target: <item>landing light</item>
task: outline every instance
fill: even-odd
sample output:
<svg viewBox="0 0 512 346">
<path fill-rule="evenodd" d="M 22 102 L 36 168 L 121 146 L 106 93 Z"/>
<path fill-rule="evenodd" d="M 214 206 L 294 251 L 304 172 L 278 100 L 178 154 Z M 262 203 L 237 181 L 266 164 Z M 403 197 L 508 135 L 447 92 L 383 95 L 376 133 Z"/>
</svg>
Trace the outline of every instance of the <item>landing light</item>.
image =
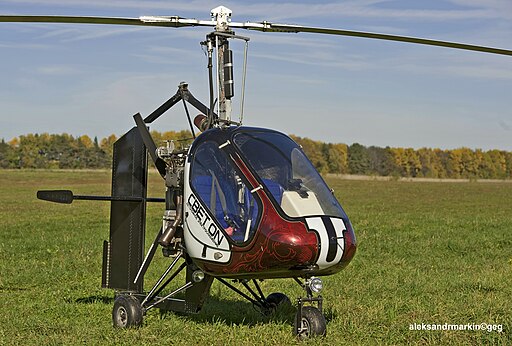
<svg viewBox="0 0 512 346">
<path fill-rule="evenodd" d="M 321 279 L 316 277 L 312 277 L 309 281 L 308 285 L 312 292 L 319 293 L 323 288 L 323 283 Z"/>
<path fill-rule="evenodd" d="M 192 278 L 195 283 L 199 282 L 203 280 L 205 275 L 201 270 L 197 270 L 192 273 Z"/>
</svg>

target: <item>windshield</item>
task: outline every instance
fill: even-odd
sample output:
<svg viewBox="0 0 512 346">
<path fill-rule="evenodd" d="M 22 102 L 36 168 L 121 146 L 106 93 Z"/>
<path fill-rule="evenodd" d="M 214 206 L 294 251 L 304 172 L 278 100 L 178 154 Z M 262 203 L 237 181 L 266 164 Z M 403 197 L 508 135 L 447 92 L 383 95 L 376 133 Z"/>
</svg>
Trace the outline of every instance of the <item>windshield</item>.
<svg viewBox="0 0 512 346">
<path fill-rule="evenodd" d="M 200 144 L 194 154 L 190 177 L 190 181 L 196 195 L 214 216 L 218 223 L 235 243 L 243 243 L 251 239 L 256 230 L 257 220 L 259 207 L 256 201 L 236 171 L 229 157 L 221 150 L 216 142 L 207 141 Z M 206 216 L 200 215 L 200 222 L 206 223 Z"/>
<path fill-rule="evenodd" d="M 288 137 L 280 133 L 267 131 L 252 131 L 243 133 L 237 133 L 234 137 L 234 142 L 248 162 L 256 172 L 267 189 L 271 194 L 276 202 L 288 216 L 295 217 L 318 215 L 327 215 L 341 217 L 346 217 L 345 213 L 324 181 L 296 143 Z"/>
</svg>

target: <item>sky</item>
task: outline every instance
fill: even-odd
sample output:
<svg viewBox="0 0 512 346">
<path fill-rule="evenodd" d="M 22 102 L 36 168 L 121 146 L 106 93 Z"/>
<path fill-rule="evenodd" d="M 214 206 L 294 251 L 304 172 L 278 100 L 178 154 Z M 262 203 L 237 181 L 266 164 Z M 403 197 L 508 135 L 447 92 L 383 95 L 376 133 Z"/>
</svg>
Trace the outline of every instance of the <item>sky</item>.
<svg viewBox="0 0 512 346">
<path fill-rule="evenodd" d="M 512 151 L 512 57 L 376 40 L 314 34 L 266 33 L 238 30 L 237 34 L 250 37 L 244 117 L 244 125 L 273 128 L 282 132 L 333 143 L 419 148 L 424 147 L 450 149 L 463 147 Z M 210 30 L 206 28 L 154 28 L 121 26 L 24 23 L 0 23 L 0 137 L 6 140 L 29 133 L 65 133 L 102 138 L 112 134 L 121 135 L 134 125 L 132 115 L 139 112 L 145 117 L 174 94 L 181 81 L 186 81 L 194 96 L 208 105 L 207 61 L 199 43 Z M 512 2 L 508 0 L 395 1 L 391 0 L 305 1 L 222 1 L 194 0 L 190 1 L 80 0 L 0 0 L 0 14 L 135 17 L 146 15 L 177 15 L 182 17 L 209 20 L 211 8 L 223 5 L 233 10 L 233 22 L 263 21 L 395 34 L 512 49 Z M 182 107 L 177 106 L 153 123 L 151 128 L 159 131 L 180 130 L 189 128 Z M 235 120 L 239 112 L 242 58 L 242 45 L 232 44 L 235 62 Z"/>
</svg>

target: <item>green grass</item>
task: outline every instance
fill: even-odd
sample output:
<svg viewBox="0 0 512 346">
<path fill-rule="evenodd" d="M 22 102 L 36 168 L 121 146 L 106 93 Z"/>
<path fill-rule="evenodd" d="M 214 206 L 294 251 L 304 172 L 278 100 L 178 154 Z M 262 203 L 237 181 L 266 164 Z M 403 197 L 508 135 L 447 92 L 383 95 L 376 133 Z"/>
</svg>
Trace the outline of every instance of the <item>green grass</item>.
<svg viewBox="0 0 512 346">
<path fill-rule="evenodd" d="M 332 178 L 328 181 L 353 222 L 358 242 L 358 251 L 353 261 L 344 271 L 324 279 L 324 305 L 328 323 L 328 336 L 323 339 L 298 343 L 292 335 L 293 310 L 280 310 L 275 316 L 263 317 L 239 296 L 217 282 L 213 284 L 210 297 L 199 315 L 181 316 L 170 313 L 160 314 L 156 309 L 149 312 L 141 329 L 113 330 L 111 323 L 113 291 L 100 289 L 102 241 L 108 238 L 109 203 L 78 201 L 70 205 L 60 205 L 37 200 L 34 195 L 38 189 L 68 188 L 80 194 L 110 194 L 110 172 L 28 171 L 0 171 L 0 345 L 52 344 L 173 344 L 251 345 L 256 344 L 372 344 L 512 344 L 512 183 L 441 183 L 385 181 L 351 181 Z M 411 323 L 464 324 L 494 323 L 503 325 L 503 333 L 480 331 L 409 331 Z M 293 300 L 302 295 L 302 289 L 291 280 L 268 280 L 263 283 L 264 292 L 283 291 Z M 161 210 L 154 204 L 148 208 L 148 244 L 160 224 Z M 150 196 L 161 195 L 159 177 L 151 175 Z M 165 265 L 167 260 L 159 255 L 158 266 Z M 157 275 L 155 270 L 147 274 L 150 280 Z"/>
</svg>

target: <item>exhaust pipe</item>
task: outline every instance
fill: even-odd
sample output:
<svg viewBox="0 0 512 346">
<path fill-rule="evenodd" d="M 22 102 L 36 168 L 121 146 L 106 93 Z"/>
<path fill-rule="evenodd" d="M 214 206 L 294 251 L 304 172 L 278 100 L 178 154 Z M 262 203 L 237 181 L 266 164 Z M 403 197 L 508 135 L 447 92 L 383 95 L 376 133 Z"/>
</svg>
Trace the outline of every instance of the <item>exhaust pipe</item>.
<svg viewBox="0 0 512 346">
<path fill-rule="evenodd" d="M 170 223 L 171 222 L 166 222 L 167 227 L 165 229 L 158 242 L 158 243 L 164 247 L 168 247 L 170 244 L 172 239 L 174 238 L 177 227 L 181 224 L 182 220 L 183 212 L 183 196 L 179 194 L 176 198 L 176 216 L 174 222 Z"/>
</svg>

